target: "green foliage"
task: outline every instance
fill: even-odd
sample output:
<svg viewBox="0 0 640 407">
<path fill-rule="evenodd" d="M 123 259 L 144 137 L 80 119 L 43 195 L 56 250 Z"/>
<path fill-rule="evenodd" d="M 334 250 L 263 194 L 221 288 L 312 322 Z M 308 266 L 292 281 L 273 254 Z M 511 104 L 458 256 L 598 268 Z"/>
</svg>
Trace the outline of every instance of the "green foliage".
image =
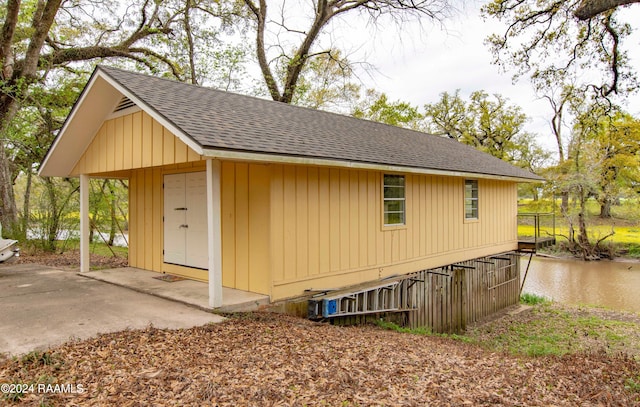
<svg viewBox="0 0 640 407">
<path fill-rule="evenodd" d="M 463 101 L 458 90 L 452 95 L 447 92 L 442 93 L 438 102 L 425 105 L 425 112 L 426 128 L 430 133 L 446 136 L 475 147 L 496 157 L 535 170 L 544 165 L 549 155 L 535 141 L 534 137 L 524 132 L 523 127 L 527 119 L 520 106 L 510 105 L 507 99 L 497 94 L 490 96 L 484 91 L 476 91 L 471 94 L 468 102 Z"/>
<path fill-rule="evenodd" d="M 549 300 L 549 299 L 545 297 L 530 293 L 523 293 L 520 297 L 520 301 L 522 304 L 531 305 L 535 305 L 542 304 L 550 301 Z"/>
<path fill-rule="evenodd" d="M 553 186 L 557 194 L 566 196 L 561 206 L 561 213 L 568 227 L 566 235 L 568 249 L 583 259 L 594 259 L 610 256 L 610 249 L 605 245 L 605 241 L 615 234 L 612 227 L 608 233 L 593 233 L 594 226 L 588 215 L 591 202 L 590 197 L 595 196 L 600 205 L 599 216 L 603 218 L 611 218 L 614 204 L 627 196 L 633 196 L 639 174 L 640 128 L 636 120 L 627 115 L 605 109 L 596 104 L 583 107 L 573 129 L 566 160 L 548 171 L 548 176 L 554 180 Z"/>
<path fill-rule="evenodd" d="M 91 180 L 90 187 L 90 241 L 94 241 L 98 240 L 107 244 L 113 246 L 117 234 L 123 235 L 128 225 L 128 183 L 125 181 L 104 179 L 106 180 Z"/>
<path fill-rule="evenodd" d="M 628 249 L 627 256 L 635 258 L 640 258 L 640 243 L 639 243 L 628 244 L 627 249 Z"/>
<path fill-rule="evenodd" d="M 41 248 L 45 250 L 54 251 L 58 250 L 58 238 L 66 231 L 75 231 L 78 227 L 78 220 L 71 216 L 74 211 L 78 211 L 78 203 L 77 196 L 79 188 L 78 179 L 72 179 L 38 178 L 33 187 L 33 193 L 32 206 L 28 213 L 27 229 L 35 235 L 34 241 L 38 242 Z"/>
<path fill-rule="evenodd" d="M 10 402 L 14 403 L 18 402 L 24 398 L 26 394 L 26 388 L 24 391 L 18 392 L 18 391 L 7 393 L 4 394 L 4 399 Z M 19 385 L 15 388 L 21 390 L 24 389 L 18 386 L 23 384 L 24 383 L 20 383 L 12 382 L 11 384 Z"/>
<path fill-rule="evenodd" d="M 598 201 L 601 206 L 601 217 L 611 217 L 610 209 L 613 203 L 625 192 L 633 194 L 633 188 L 640 183 L 640 122 L 629 115 L 619 113 L 612 115 L 599 115 L 596 119 L 591 136 L 593 141 L 587 146 L 585 153 L 590 154 L 591 159 L 598 162 L 597 170 L 596 191 Z"/>
<path fill-rule="evenodd" d="M 351 62 L 343 56 L 341 51 L 333 49 L 326 52 L 321 53 L 308 60 L 304 66 L 293 96 L 292 104 L 317 109 L 344 110 L 359 94 L 360 86 L 352 82 L 354 74 Z M 281 76 L 286 76 L 286 70 L 281 72 Z"/>
<path fill-rule="evenodd" d="M 354 107 L 352 113 L 354 117 L 371 120 L 395 126 L 404 127 L 414 129 L 420 129 L 423 116 L 416 107 L 406 102 L 398 101 L 390 102 L 386 94 L 377 92 L 373 89 L 368 89 L 364 100 Z"/>
</svg>

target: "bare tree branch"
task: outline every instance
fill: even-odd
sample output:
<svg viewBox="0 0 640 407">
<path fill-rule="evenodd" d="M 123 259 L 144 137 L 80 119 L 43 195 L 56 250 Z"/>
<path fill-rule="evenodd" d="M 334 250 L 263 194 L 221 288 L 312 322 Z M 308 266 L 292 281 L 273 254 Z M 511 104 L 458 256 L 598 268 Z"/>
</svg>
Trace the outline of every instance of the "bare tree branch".
<svg viewBox="0 0 640 407">
<path fill-rule="evenodd" d="M 407 15 L 426 16 L 435 20 L 441 18 L 449 7 L 449 2 L 445 0 L 320 0 L 314 1 L 313 17 L 305 29 L 292 28 L 285 23 L 283 12 L 281 20 L 269 22 L 291 33 L 301 34 L 302 38 L 292 53 L 288 56 L 281 84 L 282 90 L 274 73 L 274 68 L 268 61 L 267 52 L 269 48 L 265 42 L 265 34 L 267 21 L 267 0 L 260 0 L 258 5 L 252 0 L 243 0 L 245 5 L 253 17 L 256 24 L 256 47 L 257 57 L 266 86 L 272 99 L 286 103 L 292 102 L 301 75 L 305 66 L 311 58 L 323 54 L 312 51 L 313 47 L 321 33 L 331 19 L 339 15 L 345 14 L 357 9 L 367 12 L 373 17 L 385 14 L 401 20 Z"/>
</svg>

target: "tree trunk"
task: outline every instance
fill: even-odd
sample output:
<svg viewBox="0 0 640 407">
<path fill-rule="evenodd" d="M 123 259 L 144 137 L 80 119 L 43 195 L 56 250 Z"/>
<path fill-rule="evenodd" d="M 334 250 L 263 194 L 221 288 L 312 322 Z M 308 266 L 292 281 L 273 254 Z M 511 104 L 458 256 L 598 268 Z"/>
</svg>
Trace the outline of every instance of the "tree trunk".
<svg viewBox="0 0 640 407">
<path fill-rule="evenodd" d="M 57 203 L 55 186 L 51 178 L 45 178 L 44 181 L 47 191 L 47 196 L 49 200 L 49 207 L 47 208 L 50 212 L 49 224 L 45 226 L 47 227 L 44 245 L 44 250 L 55 251 L 57 247 L 57 240 L 59 229 L 60 217 Z"/>
<path fill-rule="evenodd" d="M 109 201 L 111 223 L 110 221 L 110 231 L 108 243 L 109 246 L 113 246 L 115 238 L 117 232 L 116 201 L 116 197 L 113 185 L 111 182 L 107 182 L 107 186 L 109 190 L 110 202 Z"/>
<path fill-rule="evenodd" d="M 611 218 L 612 216 L 611 211 L 612 203 L 610 199 L 606 199 L 600 203 L 600 218 L 607 219 Z"/>
<path fill-rule="evenodd" d="M 12 173 L 9 160 L 6 154 L 6 150 L 3 142 L 0 142 L 0 199 L 2 204 L 1 217 L 2 227 L 6 236 L 12 236 L 18 223 L 17 210 L 13 188 Z"/>
<path fill-rule="evenodd" d="M 27 239 L 30 223 L 30 199 L 33 177 L 32 171 L 27 171 L 27 178 L 26 183 L 25 194 L 23 204 L 23 212 L 21 222 L 20 238 L 23 240 Z"/>
<path fill-rule="evenodd" d="M 561 213 L 565 214 L 568 212 L 569 198 L 569 191 L 561 191 Z"/>
</svg>

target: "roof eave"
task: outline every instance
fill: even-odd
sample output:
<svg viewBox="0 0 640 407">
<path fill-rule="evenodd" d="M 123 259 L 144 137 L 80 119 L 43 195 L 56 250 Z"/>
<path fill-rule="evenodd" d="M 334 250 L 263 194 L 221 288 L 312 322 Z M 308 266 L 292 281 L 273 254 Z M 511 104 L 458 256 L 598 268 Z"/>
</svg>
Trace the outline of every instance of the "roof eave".
<svg viewBox="0 0 640 407">
<path fill-rule="evenodd" d="M 326 167 L 337 167 L 359 169 L 432 175 L 451 176 L 468 178 L 483 179 L 502 180 L 521 183 L 532 183 L 545 182 L 544 178 L 535 179 L 536 175 L 532 174 L 532 178 L 491 174 L 443 170 L 384 164 L 315 157 L 297 156 L 258 152 L 228 150 L 205 147 L 202 155 L 208 158 L 213 158 L 254 162 L 312 165 Z"/>
<path fill-rule="evenodd" d="M 68 176 L 77 163 L 82 154 L 77 154 L 76 159 L 70 162 L 68 158 L 70 150 L 81 149 L 83 153 L 89 145 L 89 141 L 84 146 L 77 142 L 67 147 L 69 136 L 65 136 L 76 131 L 77 122 L 76 118 L 82 115 L 84 103 L 90 96 L 95 88 L 99 78 L 97 70 L 94 70 L 83 90 L 73 106 L 63 125 L 46 154 L 42 162 L 38 171 L 39 175 L 44 177 L 55 176 Z M 98 109 L 91 109 L 95 115 L 99 115 Z M 103 97 L 103 104 L 108 104 Z M 91 133 L 96 134 L 97 128 Z M 87 130 L 86 133 L 90 132 L 92 130 Z"/>
</svg>

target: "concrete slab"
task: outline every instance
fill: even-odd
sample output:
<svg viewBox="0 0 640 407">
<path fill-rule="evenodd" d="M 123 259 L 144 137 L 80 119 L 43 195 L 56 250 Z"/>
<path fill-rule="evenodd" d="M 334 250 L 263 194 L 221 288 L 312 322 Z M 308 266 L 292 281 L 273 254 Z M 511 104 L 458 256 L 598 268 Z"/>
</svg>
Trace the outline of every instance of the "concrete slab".
<svg viewBox="0 0 640 407">
<path fill-rule="evenodd" d="M 73 339 L 84 339 L 103 333 L 122 330 L 144 328 L 150 325 L 160 328 L 179 329 L 219 322 L 225 319 L 221 316 L 182 304 L 99 281 L 78 276 L 75 271 L 66 271 L 38 265 L 0 265 L 0 352 L 15 355 L 52 346 Z"/>
<path fill-rule="evenodd" d="M 98 280 L 129 288 L 145 293 L 179 302 L 206 310 L 210 310 L 208 298 L 208 283 L 185 279 L 171 282 L 163 281 L 156 278 L 163 274 L 155 272 L 129 267 L 122 268 L 90 271 L 79 275 Z M 261 306 L 269 304 L 269 296 L 246 291 L 223 287 L 223 306 L 214 310 L 220 312 L 244 312 L 258 310 Z"/>
</svg>

